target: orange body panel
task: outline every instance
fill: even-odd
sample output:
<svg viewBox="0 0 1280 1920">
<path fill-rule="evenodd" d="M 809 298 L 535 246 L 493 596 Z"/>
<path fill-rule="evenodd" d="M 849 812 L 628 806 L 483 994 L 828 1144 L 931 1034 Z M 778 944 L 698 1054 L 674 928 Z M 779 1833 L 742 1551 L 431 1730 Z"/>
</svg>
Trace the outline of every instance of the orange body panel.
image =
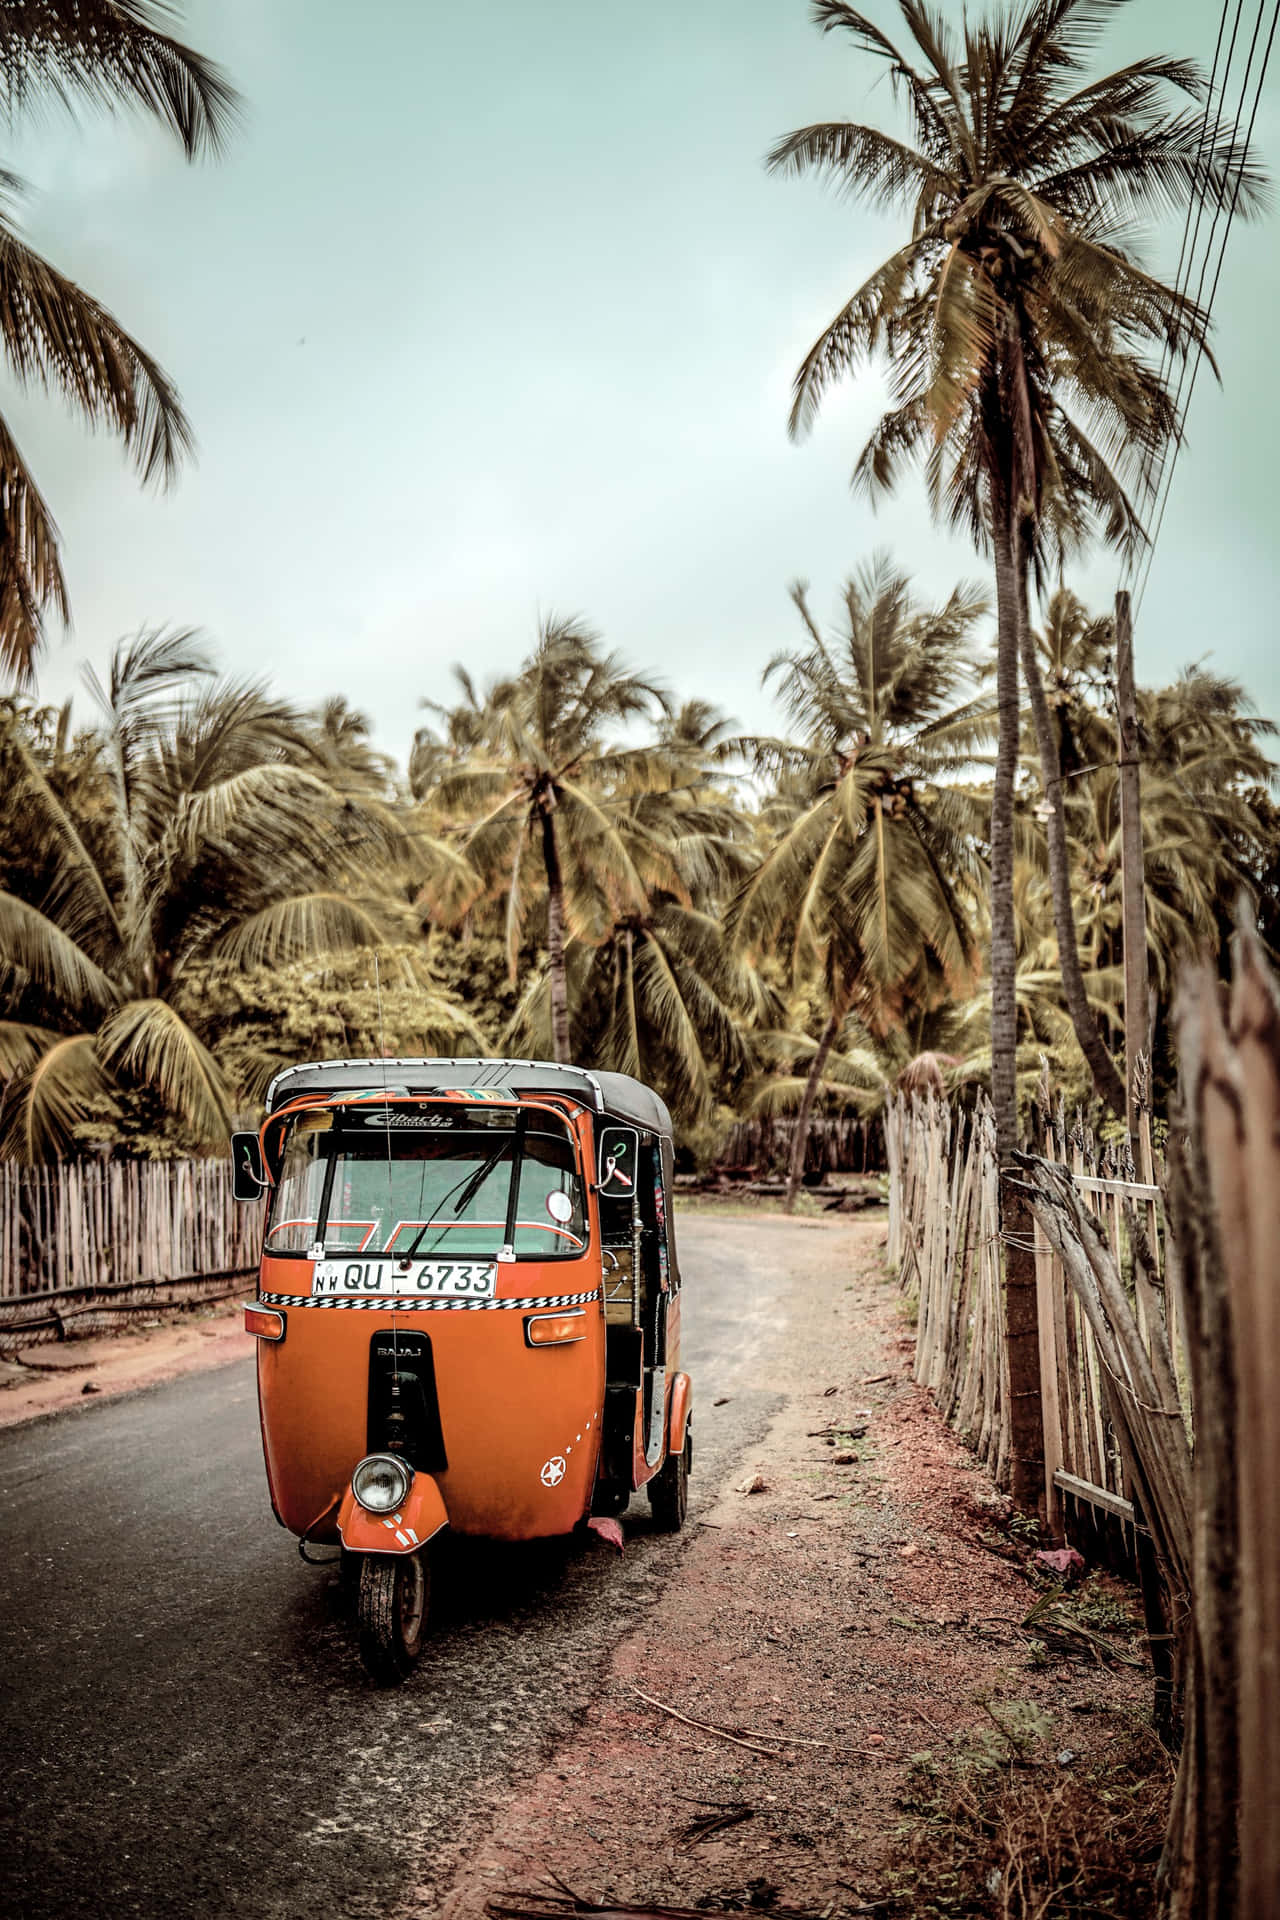
<svg viewBox="0 0 1280 1920">
<path fill-rule="evenodd" d="M 501 1269 L 499 1302 L 477 1311 L 392 1311 L 390 1304 L 343 1309 L 304 1303 L 313 1265 L 306 1259 L 266 1258 L 262 1266 L 262 1295 L 287 1315 L 284 1340 L 258 1343 L 258 1385 L 267 1473 L 274 1509 L 285 1526 L 300 1535 L 343 1487 L 368 1449 L 367 1414 L 370 1339 L 394 1326 L 430 1337 L 447 1468 L 435 1475 L 452 1527 L 459 1532 L 519 1540 L 569 1532 L 589 1510 L 599 1448 L 605 1365 L 603 1309 L 592 1262 L 518 1263 Z M 571 1294 L 584 1310 L 584 1338 L 569 1345 L 528 1347 L 524 1332 L 525 1316 Z M 310 1537 L 320 1540 L 337 1538 L 333 1514 Z"/>
<path fill-rule="evenodd" d="M 343 1545 L 349 1552 L 399 1554 L 417 1551 L 448 1524 L 448 1515 L 438 1485 L 432 1475 L 419 1471 L 415 1475 L 406 1499 L 393 1514 L 376 1516 L 360 1506 L 349 1486 L 338 1510 L 337 1531 Z"/>
</svg>

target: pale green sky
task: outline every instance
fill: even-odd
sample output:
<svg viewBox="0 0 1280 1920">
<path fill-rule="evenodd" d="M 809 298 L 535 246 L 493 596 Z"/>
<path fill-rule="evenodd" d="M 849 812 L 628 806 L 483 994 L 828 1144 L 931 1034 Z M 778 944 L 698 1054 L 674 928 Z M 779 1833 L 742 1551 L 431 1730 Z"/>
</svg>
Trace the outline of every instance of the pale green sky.
<svg viewBox="0 0 1280 1920">
<path fill-rule="evenodd" d="M 847 389 L 800 447 L 784 431 L 790 375 L 815 333 L 895 240 L 895 227 L 802 182 L 766 178 L 760 158 L 775 136 L 816 117 L 893 118 L 887 90 L 849 42 L 814 31 L 805 0 L 486 0 L 188 0 L 186 35 L 224 63 L 248 100 L 248 122 L 222 164 L 185 168 L 175 148 L 129 122 L 46 122 L 18 143 L 13 160 L 33 181 L 26 231 L 137 333 L 179 383 L 200 440 L 200 459 L 168 497 L 141 493 L 112 443 L 92 440 L 51 401 L 5 393 L 3 404 L 62 528 L 77 626 L 45 659 L 40 691 L 60 698 L 120 632 L 162 621 L 207 627 L 232 671 L 264 673 L 308 703 L 339 690 L 372 714 L 382 743 L 403 754 L 423 695 L 441 696 L 454 658 L 481 675 L 512 667 L 530 642 L 539 608 L 582 612 L 635 661 L 757 727 L 773 723 L 758 677 L 770 653 L 796 636 L 787 582 L 807 577 L 816 609 L 832 607 L 842 575 L 884 543 L 940 594 L 979 562 L 932 527 L 916 489 L 873 516 L 846 483 L 880 395 L 872 379 Z M 1274 485 L 1268 478 L 1280 407 L 1271 354 L 1280 312 L 1280 249 L 1273 221 L 1234 229 L 1216 309 L 1224 391 L 1203 372 L 1138 631 L 1139 675 L 1156 681 L 1206 653 L 1280 716 Z M 1131 0 L 1108 39 L 1109 65 L 1153 47 L 1211 60 L 1219 10 L 1209 0 Z M 1256 135 L 1262 154 L 1280 170 L 1280 55 L 1269 77 Z M 1100 607 L 1118 584 L 1115 562 L 1100 554 L 1073 581 Z M 1173 263 L 1176 230 L 1151 255 Z M 897 14 L 887 0 L 867 0 L 886 24 Z"/>
</svg>

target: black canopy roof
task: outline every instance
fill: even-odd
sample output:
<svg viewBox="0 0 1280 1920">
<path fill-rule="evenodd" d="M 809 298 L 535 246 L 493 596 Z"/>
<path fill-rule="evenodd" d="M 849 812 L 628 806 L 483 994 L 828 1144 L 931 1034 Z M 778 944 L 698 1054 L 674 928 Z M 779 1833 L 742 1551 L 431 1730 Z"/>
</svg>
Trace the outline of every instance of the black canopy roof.
<svg viewBox="0 0 1280 1920">
<path fill-rule="evenodd" d="M 267 1092 L 267 1108 L 270 1113 L 302 1094 L 319 1093 L 332 1094 L 385 1089 L 392 1098 L 399 1093 L 419 1094 L 470 1089 L 501 1090 L 517 1095 L 541 1092 L 569 1094 L 596 1112 L 670 1137 L 673 1123 L 665 1103 L 652 1090 L 631 1076 L 546 1062 L 503 1059 L 342 1059 L 340 1060 L 301 1064 L 284 1070 L 273 1078 Z"/>
</svg>

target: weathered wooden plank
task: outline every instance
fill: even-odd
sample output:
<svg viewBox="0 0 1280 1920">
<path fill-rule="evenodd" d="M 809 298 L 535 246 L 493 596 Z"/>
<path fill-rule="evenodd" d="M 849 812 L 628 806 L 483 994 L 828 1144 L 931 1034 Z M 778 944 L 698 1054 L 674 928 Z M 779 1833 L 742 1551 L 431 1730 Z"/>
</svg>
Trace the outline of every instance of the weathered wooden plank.
<svg viewBox="0 0 1280 1920">
<path fill-rule="evenodd" d="M 1046 1517 L 1055 1541 L 1062 1539 L 1062 1511 L 1054 1476 L 1063 1464 L 1062 1435 L 1062 1412 L 1059 1399 L 1059 1362 L 1056 1343 L 1055 1295 L 1061 1291 L 1052 1251 L 1038 1223 L 1034 1230 L 1034 1254 L 1041 1381 L 1041 1404 L 1046 1483 Z"/>
<path fill-rule="evenodd" d="M 1076 1172 L 1074 1176 L 1076 1185 L 1082 1193 L 1114 1195 L 1133 1200 L 1148 1200 L 1159 1202 L 1162 1198 L 1159 1186 L 1142 1182 L 1120 1180 Z"/>
<path fill-rule="evenodd" d="M 1130 1522 L 1134 1521 L 1134 1509 L 1132 1503 L 1109 1490 L 1082 1479 L 1060 1468 L 1054 1475 L 1055 1484 L 1060 1491 L 1087 1502 Z"/>
</svg>

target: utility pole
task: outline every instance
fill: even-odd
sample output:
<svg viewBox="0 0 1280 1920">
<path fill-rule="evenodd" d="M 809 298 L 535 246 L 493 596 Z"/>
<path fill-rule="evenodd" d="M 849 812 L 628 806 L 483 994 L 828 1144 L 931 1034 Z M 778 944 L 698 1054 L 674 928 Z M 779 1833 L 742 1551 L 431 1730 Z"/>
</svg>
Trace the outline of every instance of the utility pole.
<svg viewBox="0 0 1280 1920">
<path fill-rule="evenodd" d="M 1140 1115 L 1137 1104 L 1138 1062 L 1146 1047 L 1148 1016 L 1148 976 L 1143 853 L 1140 808 L 1140 762 L 1129 592 L 1122 590 L 1116 594 L 1115 615 L 1116 675 L 1119 750 L 1118 763 L 1119 779 L 1124 990 L 1125 1067 L 1128 1127 L 1135 1166 L 1140 1166 Z"/>
</svg>

